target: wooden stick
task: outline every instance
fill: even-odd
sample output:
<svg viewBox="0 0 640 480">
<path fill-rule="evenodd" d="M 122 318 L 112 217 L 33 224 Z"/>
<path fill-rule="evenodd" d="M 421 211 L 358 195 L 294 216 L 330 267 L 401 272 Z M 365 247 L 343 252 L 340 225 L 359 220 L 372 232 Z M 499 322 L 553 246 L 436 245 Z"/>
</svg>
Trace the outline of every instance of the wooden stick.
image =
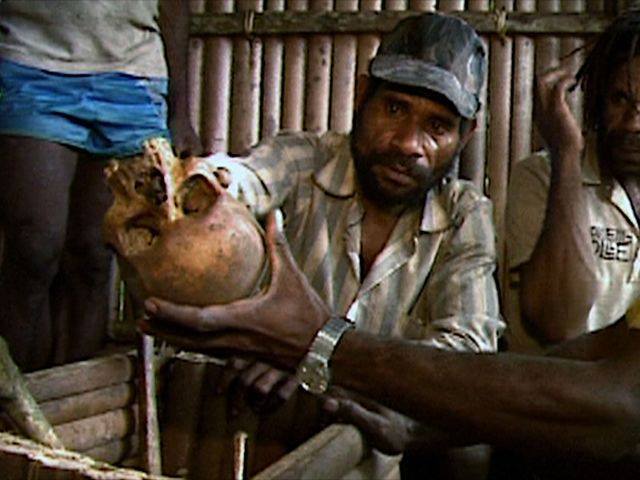
<svg viewBox="0 0 640 480">
<path fill-rule="evenodd" d="M 71 396 L 80 393 L 94 390 L 121 383 L 127 382 L 133 379 L 135 369 L 134 356 L 125 354 L 116 354 L 52 368 L 31 373 L 25 375 L 26 385 L 38 403 L 54 399 Z"/>
<path fill-rule="evenodd" d="M 22 433 L 28 437 L 50 447 L 57 448 L 63 448 L 63 444 L 44 415 L 27 387 L 22 375 L 10 356 L 8 346 L 4 339 L 0 336 L 0 405 Z"/>
<path fill-rule="evenodd" d="M 312 35 L 309 41 L 306 86 L 307 92 L 305 118 L 305 130 L 317 132 L 324 132 L 328 129 L 331 59 L 332 38 L 328 35 Z M 332 0 L 311 0 L 310 6 L 313 11 L 329 11 L 332 5 Z"/>
<path fill-rule="evenodd" d="M 201 123 L 202 115 L 201 107 L 202 103 L 202 71 L 204 47 L 204 40 L 201 38 L 191 37 L 189 41 L 188 62 L 188 94 L 192 124 L 199 132 Z M 204 0 L 189 0 L 191 14 L 202 14 L 205 10 L 205 4 Z"/>
<path fill-rule="evenodd" d="M 356 53 L 357 41 L 355 36 L 339 34 L 334 37 L 334 48 L 332 65 L 331 92 L 331 111 L 330 126 L 331 130 L 345 133 L 351 131 L 355 86 Z M 342 0 L 335 5 L 338 11 L 357 11 L 358 5 L 358 0 Z"/>
<path fill-rule="evenodd" d="M 285 55 L 283 96 L 282 115 L 282 125 L 284 129 L 298 130 L 302 130 L 303 126 L 304 111 L 305 83 L 305 53 L 307 44 L 306 39 L 300 36 L 287 36 L 284 43 Z M 299 15 L 307 9 L 307 0 L 293 0 L 288 3 L 289 10 L 292 14 Z"/>
<path fill-rule="evenodd" d="M 138 355 L 139 375 L 139 410 L 141 422 L 141 449 L 143 467 L 148 473 L 161 475 L 161 440 L 158 423 L 156 389 L 154 340 L 151 336 L 141 333 L 139 339 Z"/>
<path fill-rule="evenodd" d="M 439 11 L 450 13 L 451 12 L 464 10 L 464 0 L 440 0 L 438 7 L 439 7 Z"/>
<path fill-rule="evenodd" d="M 371 59 L 375 53 L 380 42 L 380 38 L 379 34 L 363 34 L 358 36 L 357 68 L 357 75 L 368 74 L 368 67 Z M 381 0 L 362 0 L 361 5 L 361 10 L 364 12 L 370 11 L 375 12 L 380 11 L 381 5 Z"/>
<path fill-rule="evenodd" d="M 253 35 L 316 34 L 330 35 L 337 33 L 355 34 L 388 32 L 402 19 L 417 13 L 401 7 L 407 3 L 401 0 L 387 5 L 387 9 L 375 14 L 366 11 L 352 12 L 295 12 L 290 9 L 283 12 L 265 12 L 255 15 L 253 26 Z M 506 14 L 504 26 L 496 20 L 495 12 L 482 12 L 460 11 L 453 14 L 468 22 L 481 34 L 503 33 L 514 34 L 590 34 L 602 32 L 611 22 L 613 15 L 607 11 L 602 14 L 553 14 L 541 12 L 532 13 L 512 12 Z M 222 15 L 210 14 L 196 15 L 192 16 L 191 33 L 196 36 L 223 35 L 244 35 L 244 15 L 236 13 Z M 553 0 L 543 0 L 542 5 Z"/>
<path fill-rule="evenodd" d="M 560 53 L 560 47 L 559 38 L 547 35 L 536 38 L 535 69 L 536 75 L 558 65 Z M 560 4 L 559 0 L 547 0 L 538 4 L 539 14 L 544 13 L 557 14 L 560 9 Z M 544 142 L 535 128 L 531 145 L 534 151 L 544 147 Z"/>
<path fill-rule="evenodd" d="M 489 177 L 489 194 L 494 206 L 494 222 L 497 236 L 498 264 L 503 266 L 504 216 L 506 201 L 506 190 L 508 181 L 509 161 L 509 126 L 511 99 L 512 45 L 512 39 L 495 36 L 490 40 L 491 46 L 489 94 L 492 103 L 489 105 L 491 122 L 489 134 L 489 151 L 487 159 L 487 173 Z M 496 8 L 511 10 L 513 6 L 513 0 L 496 0 Z"/>
<path fill-rule="evenodd" d="M 118 439 L 126 438 L 136 431 L 136 416 L 134 407 L 128 407 L 107 412 L 87 418 L 59 425 L 53 428 L 68 449 L 76 451 L 82 452 Z"/>
<path fill-rule="evenodd" d="M 487 141 L 487 102 L 488 78 L 486 78 L 480 95 L 481 108 L 476 117 L 477 126 L 476 131 L 463 151 L 460 156 L 459 177 L 472 181 L 481 191 L 485 190 L 486 145 Z M 470 11 L 476 12 L 484 12 L 488 11 L 490 6 L 488 0 L 470 0 L 468 7 Z M 485 36 L 481 38 L 484 44 L 488 59 L 490 57 L 490 47 L 488 38 Z"/>
<path fill-rule="evenodd" d="M 230 39 L 219 35 L 223 34 L 218 27 L 213 27 L 213 33 L 217 37 L 205 39 L 203 56 L 202 117 L 201 135 L 205 149 L 213 152 L 228 151 L 228 135 L 230 110 L 231 82 L 232 43 Z M 214 14 L 226 14 L 233 12 L 233 0 L 215 0 L 207 2 L 207 12 Z"/>
<path fill-rule="evenodd" d="M 197 432 L 201 417 L 202 393 L 207 364 L 176 359 L 168 370 L 167 380 L 168 386 L 165 390 L 163 417 L 161 422 L 163 439 L 162 447 L 163 471 L 168 475 L 188 476 L 190 472 L 190 463 L 197 438 Z M 212 388 L 208 384 L 206 388 Z"/>
<path fill-rule="evenodd" d="M 355 427 L 348 425 L 341 425 L 335 424 L 328 427 L 301 445 L 293 451 L 261 472 L 254 476 L 252 480 L 271 480 L 301 478 L 340 478 L 361 461 L 366 451 L 365 443 L 361 434 Z"/>
<path fill-rule="evenodd" d="M 515 36 L 514 41 L 514 59 L 516 67 L 513 73 L 513 102 L 511 126 L 512 137 L 511 144 L 511 151 L 512 161 L 516 162 L 531 154 L 531 144 L 533 104 L 534 59 L 535 49 L 533 38 L 526 36 Z M 516 7 L 519 11 L 531 12 L 535 10 L 535 0 L 517 0 Z"/>
<path fill-rule="evenodd" d="M 81 453 L 95 460 L 112 464 L 117 465 L 124 459 L 137 455 L 138 452 L 139 440 L 137 435 L 132 435 L 109 442 L 92 448 Z"/>
<path fill-rule="evenodd" d="M 246 470 L 247 450 L 247 440 L 248 436 L 246 432 L 242 431 L 237 431 L 233 438 L 234 450 L 234 469 L 233 476 L 234 480 L 245 480 L 247 474 Z"/>
<path fill-rule="evenodd" d="M 427 12 L 432 12 L 436 10 L 436 0 L 410 0 L 410 8 L 411 10 Z"/>
<path fill-rule="evenodd" d="M 234 37 L 233 44 L 232 103 L 229 152 L 236 154 L 242 154 L 247 152 L 250 146 L 257 142 L 259 133 L 260 83 L 262 48 L 262 42 L 260 38 L 252 35 L 253 21 L 255 14 L 261 7 L 261 0 L 237 0 L 237 10 L 245 14 L 244 25 L 245 31 L 243 36 Z"/>
<path fill-rule="evenodd" d="M 262 78 L 262 106 L 261 129 L 261 137 L 263 138 L 272 136 L 280 130 L 283 62 L 283 39 L 278 36 L 272 36 L 264 39 L 264 62 Z M 284 11 L 284 0 L 268 0 L 266 7 L 269 11 Z"/>
<path fill-rule="evenodd" d="M 136 395 L 135 388 L 133 383 L 122 383 L 117 385 L 109 386 L 105 388 L 58 399 L 51 400 L 40 404 L 43 413 L 52 425 L 58 425 L 97 415 L 113 410 L 126 407 L 133 404 Z"/>
</svg>

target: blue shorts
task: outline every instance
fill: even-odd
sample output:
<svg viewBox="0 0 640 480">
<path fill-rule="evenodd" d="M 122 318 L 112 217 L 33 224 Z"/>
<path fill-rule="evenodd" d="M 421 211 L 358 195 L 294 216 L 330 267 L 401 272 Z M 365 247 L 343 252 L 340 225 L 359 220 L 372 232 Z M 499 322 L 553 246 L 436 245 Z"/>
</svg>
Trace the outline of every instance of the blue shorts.
<svg viewBox="0 0 640 480">
<path fill-rule="evenodd" d="M 72 146 L 95 155 L 106 156 L 128 156 L 141 152 L 143 140 L 153 137 L 171 138 L 167 126 L 167 80 L 159 78 L 142 78 L 121 73 L 71 74 L 56 73 L 26 66 L 0 58 L 0 134 L 26 136 L 38 138 Z"/>
</svg>

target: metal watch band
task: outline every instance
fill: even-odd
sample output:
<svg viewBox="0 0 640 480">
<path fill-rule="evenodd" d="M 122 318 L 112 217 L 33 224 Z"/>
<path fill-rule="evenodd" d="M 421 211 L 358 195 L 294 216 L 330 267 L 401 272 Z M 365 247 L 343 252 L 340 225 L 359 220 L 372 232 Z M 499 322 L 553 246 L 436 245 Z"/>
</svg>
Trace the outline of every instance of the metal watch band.
<svg viewBox="0 0 640 480">
<path fill-rule="evenodd" d="M 317 394 L 324 393 L 328 387 L 330 380 L 329 362 L 336 346 L 344 333 L 355 326 L 352 322 L 344 317 L 333 316 L 318 332 L 311 345 L 308 352 L 301 362 L 297 370 L 297 377 L 306 391 Z"/>
</svg>

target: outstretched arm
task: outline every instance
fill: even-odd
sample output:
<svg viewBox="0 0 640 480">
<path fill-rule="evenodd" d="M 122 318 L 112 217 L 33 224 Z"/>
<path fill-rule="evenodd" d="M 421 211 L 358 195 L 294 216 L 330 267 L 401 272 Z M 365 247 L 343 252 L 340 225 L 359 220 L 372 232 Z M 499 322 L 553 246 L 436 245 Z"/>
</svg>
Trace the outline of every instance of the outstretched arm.
<svg viewBox="0 0 640 480">
<path fill-rule="evenodd" d="M 566 70 L 558 69 L 541 76 L 537 81 L 538 126 L 547 143 L 551 158 L 551 175 L 545 215 L 541 233 L 529 260 L 520 267 L 520 302 L 523 319 L 533 332 L 545 343 L 556 343 L 576 336 L 586 331 L 588 315 L 597 291 L 594 256 L 590 239 L 588 217 L 582 184 L 581 160 L 584 143 L 580 129 L 568 106 L 565 96 L 573 77 Z"/>
<path fill-rule="evenodd" d="M 640 441 L 640 331 L 630 330 L 625 337 L 617 335 L 614 340 L 618 344 L 614 354 L 604 354 L 601 360 L 591 361 L 498 354 L 477 354 L 446 352 L 407 341 L 385 340 L 357 331 L 347 332 L 338 345 L 331 363 L 334 382 L 382 403 L 419 421 L 445 429 L 464 430 L 481 441 L 507 446 L 527 452 L 556 452 L 612 458 L 623 455 Z M 225 305 L 201 308 L 175 305 L 156 299 L 147 300 L 146 306 L 150 319 L 143 323 L 143 328 L 185 348 L 235 352 L 243 351 L 293 371 L 307 350 L 315 334 L 330 317 L 330 312 L 297 267 L 282 235 L 277 233 L 274 218 L 270 214 L 267 224 L 267 240 L 273 272 L 270 288 L 259 296 Z M 613 329 L 604 331 L 603 335 L 610 335 Z M 412 374 L 398 376 L 398 371 Z"/>
</svg>

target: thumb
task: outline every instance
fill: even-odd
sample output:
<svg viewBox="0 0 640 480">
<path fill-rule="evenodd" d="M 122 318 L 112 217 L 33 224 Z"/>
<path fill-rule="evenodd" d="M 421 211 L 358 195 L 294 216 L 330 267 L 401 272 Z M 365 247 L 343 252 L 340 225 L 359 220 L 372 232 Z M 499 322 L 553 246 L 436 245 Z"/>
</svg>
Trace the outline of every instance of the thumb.
<svg viewBox="0 0 640 480">
<path fill-rule="evenodd" d="M 265 221 L 265 240 L 267 252 L 268 252 L 272 270 L 272 276 L 274 280 L 279 278 L 286 270 L 299 271 L 297 264 L 292 254 L 286 238 L 279 224 L 279 217 L 281 214 L 279 211 L 273 210 L 267 214 Z"/>
</svg>

